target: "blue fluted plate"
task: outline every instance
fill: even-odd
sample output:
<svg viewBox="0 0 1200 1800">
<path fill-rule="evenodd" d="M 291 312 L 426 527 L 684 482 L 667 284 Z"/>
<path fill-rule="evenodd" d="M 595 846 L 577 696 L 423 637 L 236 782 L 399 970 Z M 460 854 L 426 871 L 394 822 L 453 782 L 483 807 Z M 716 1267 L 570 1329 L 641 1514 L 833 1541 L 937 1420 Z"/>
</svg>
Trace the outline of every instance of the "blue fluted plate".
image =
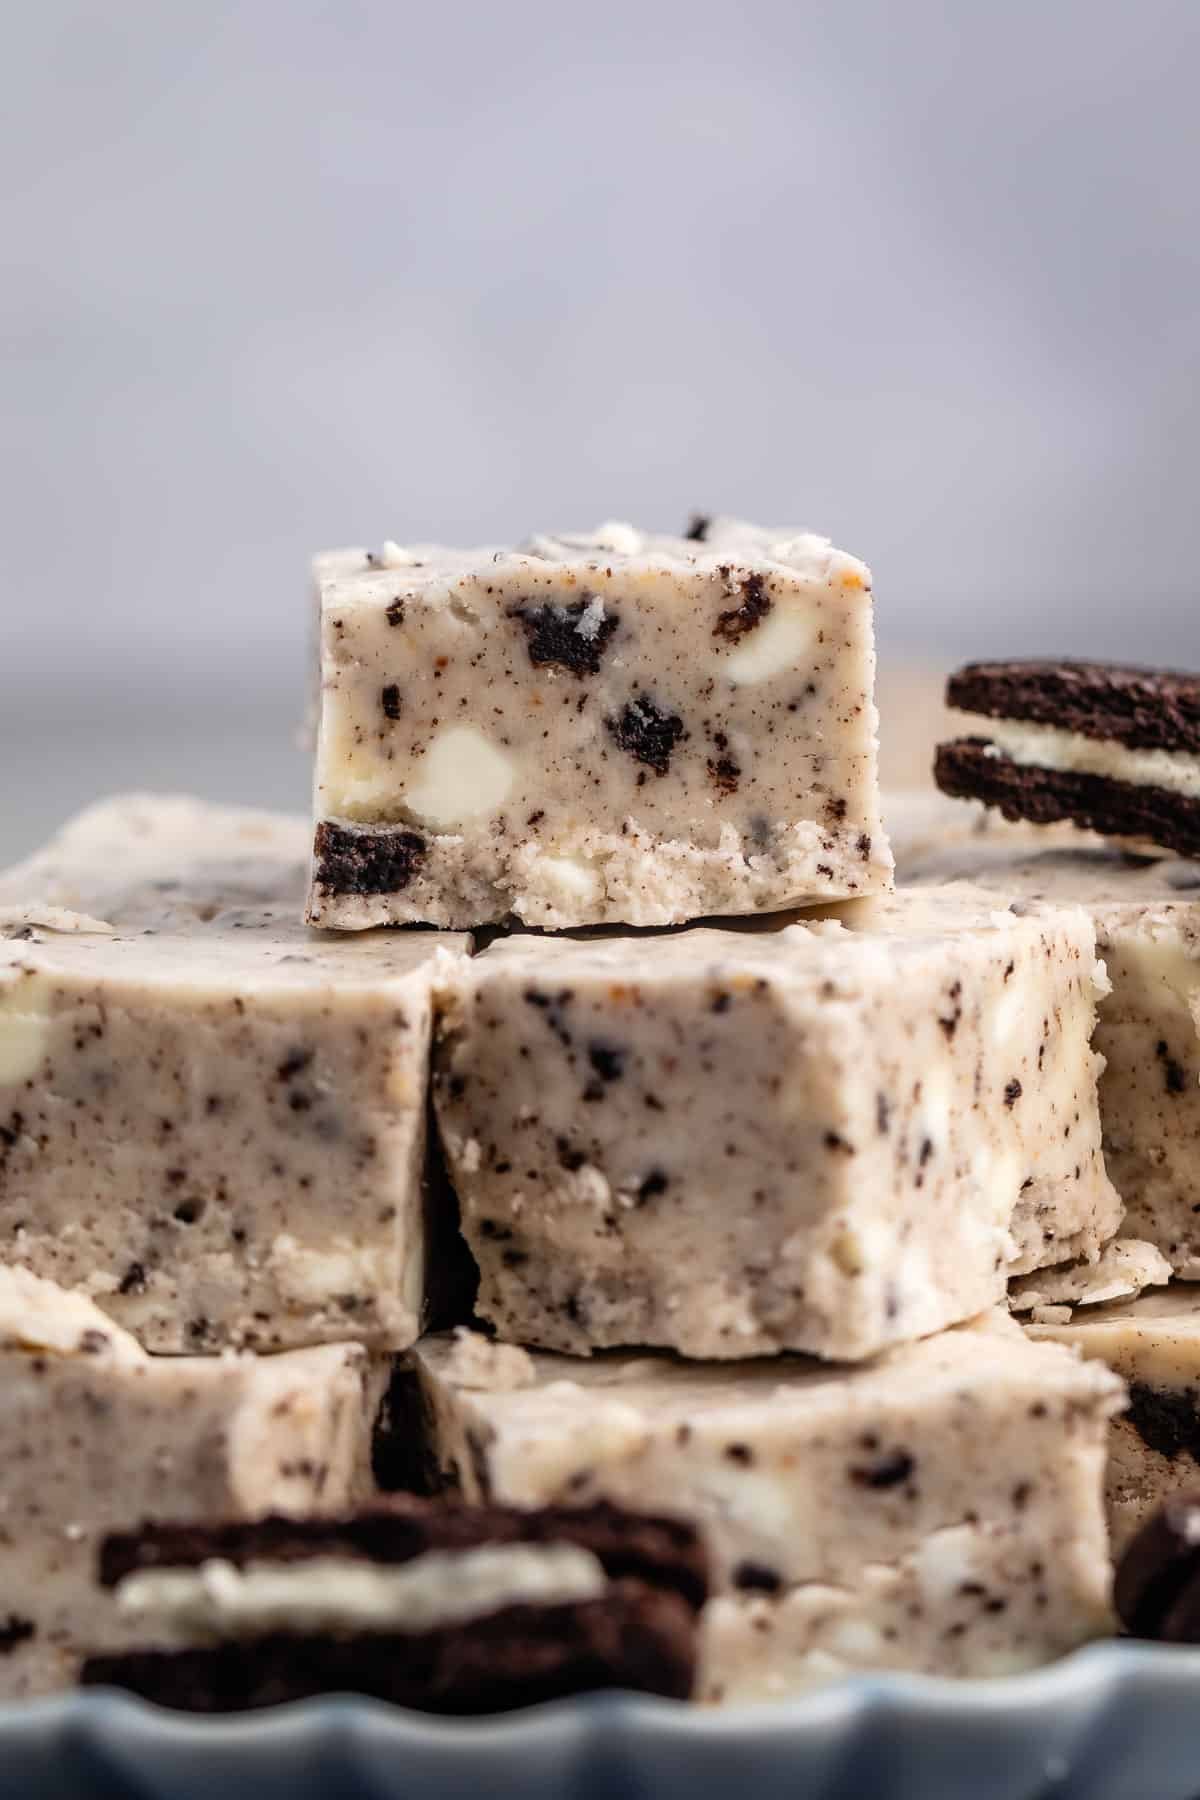
<svg viewBox="0 0 1200 1800">
<path fill-rule="evenodd" d="M 1200 1800 L 1200 1651 L 1108 1643 L 1092 1647 L 1045 1671 L 987 1682 L 953 1683 L 910 1677 L 857 1678 L 788 1704 L 705 1712 L 631 1696 L 596 1696 L 492 1720 L 443 1721 L 342 1696 L 237 1718 L 198 1720 L 164 1712 L 120 1694 L 89 1691 L 0 1709 L 0 1795 L 10 1800 L 288 1800 L 506 1800 L 551 1794 L 575 1800 L 711 1800 L 743 1791 L 749 1800 L 1062 1800 Z"/>
</svg>

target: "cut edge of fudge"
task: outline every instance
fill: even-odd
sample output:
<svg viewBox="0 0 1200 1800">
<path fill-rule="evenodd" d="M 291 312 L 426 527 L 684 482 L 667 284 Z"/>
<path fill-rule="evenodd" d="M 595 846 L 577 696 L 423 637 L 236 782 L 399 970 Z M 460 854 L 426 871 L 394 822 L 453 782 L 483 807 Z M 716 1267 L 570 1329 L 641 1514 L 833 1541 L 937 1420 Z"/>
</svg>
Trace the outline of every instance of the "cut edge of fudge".
<svg viewBox="0 0 1200 1800">
<path fill-rule="evenodd" d="M 578 1354 L 619 1345 L 656 1344 L 691 1355 L 734 1359 L 786 1349 L 852 1359 L 964 1319 L 1003 1298 L 1006 1274 L 1096 1253 L 1118 1228 L 1123 1208 L 1100 1159 L 1094 1052 L 1094 927 L 1081 908 L 1004 909 L 992 895 L 962 887 L 862 902 L 863 930 L 829 918 L 764 934 L 700 929 L 636 947 L 620 939 L 503 938 L 455 973 L 443 1009 L 433 1082 L 442 1136 L 462 1206 L 464 1233 L 483 1272 L 478 1308 L 504 1336 Z M 829 1093 L 814 1088 L 811 1119 L 786 1115 L 786 1157 L 812 1138 L 813 1167 L 831 1184 L 825 1213 L 815 1203 L 790 1226 L 784 1144 L 772 1149 L 772 1084 L 784 1083 L 784 1050 L 827 1022 L 830 1035 Z M 912 1047 L 863 1085 L 848 1035 L 865 1000 L 886 1011 L 900 992 L 916 992 L 926 1060 L 940 1065 L 911 1088 Z M 893 1155 L 903 1154 L 915 1204 L 932 1195 L 924 1236 L 904 1217 L 908 1299 L 895 1272 L 874 1316 L 870 1246 L 883 1227 L 870 1219 L 864 1193 L 894 1193 Z M 712 1230 L 730 1242 L 708 1274 L 711 1302 L 698 1320 L 687 1302 L 703 1271 L 694 1258 L 683 1275 L 660 1220 L 668 1210 L 698 1229 L 699 1207 L 722 1172 L 754 1197 L 757 1215 L 712 1204 Z M 952 1177 L 939 1173 L 952 1144 L 957 1167 L 986 1158 L 1009 1184 L 1013 1211 L 964 1215 L 948 1201 Z M 673 1123 L 671 1086 L 689 1080 L 687 1107 L 696 1107 L 701 1074 L 658 1074 L 694 1054 L 712 1085 L 713 1147 L 702 1155 L 684 1115 Z M 961 1048 L 972 1019 L 1020 966 L 1021 976 L 987 1020 L 985 1090 L 965 1067 Z M 1040 1000 L 1032 997 L 1046 957 L 1055 962 L 1056 1034 L 1039 1044 Z M 933 1278 L 953 1227 L 962 1250 L 949 1263 L 958 1299 Z M 1076 1136 L 1051 1158 L 1039 1140 L 1059 1113 Z M 776 1292 L 786 1238 L 804 1301 Z M 728 1147 L 754 1122 L 739 1165 Z M 1000 1011 L 1018 1037 L 999 1042 Z M 757 1090 L 754 1057 L 766 1060 Z"/>
</svg>

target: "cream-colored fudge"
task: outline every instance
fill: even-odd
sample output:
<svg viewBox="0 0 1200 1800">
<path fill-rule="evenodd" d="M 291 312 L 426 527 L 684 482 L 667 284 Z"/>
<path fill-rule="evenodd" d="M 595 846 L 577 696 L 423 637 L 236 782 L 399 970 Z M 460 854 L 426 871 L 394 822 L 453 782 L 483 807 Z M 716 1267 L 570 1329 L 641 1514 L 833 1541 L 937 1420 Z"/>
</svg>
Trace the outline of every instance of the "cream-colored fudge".
<svg viewBox="0 0 1200 1800">
<path fill-rule="evenodd" d="M 175 799 L 126 797 L 85 811 L 30 862 L 0 879 L 0 1258 L 88 1292 L 153 1351 L 200 1351 L 232 1343 L 267 1349 L 353 1337 L 399 1349 L 421 1330 L 424 1266 L 423 1175 L 433 986 L 441 968 L 465 953 L 466 940 L 427 934 L 324 938 L 302 925 L 308 830 L 299 820 Z"/>
<path fill-rule="evenodd" d="M 1095 920 L 1099 953 L 1105 961 L 1112 992 L 1101 1002 L 1095 1045 L 1106 1061 L 1100 1096 L 1107 1168 L 1126 1205 L 1125 1232 L 1158 1246 L 1181 1277 L 1200 1280 L 1200 865 L 1171 859 L 1136 857 L 1064 828 L 1049 836 L 1032 828 L 987 824 L 980 809 L 943 800 L 939 804 L 899 802 L 894 812 L 900 878 L 911 884 L 966 879 L 1005 895 L 1083 905 Z"/>
<path fill-rule="evenodd" d="M 272 1356 L 152 1357 L 87 1299 L 16 1269 L 0 1268 L 0 1697 L 11 1698 L 69 1686 L 83 1653 L 135 1641 L 96 1586 L 95 1563 L 100 1542 L 113 1528 L 134 1528 L 147 1519 L 219 1520 L 343 1510 L 365 1492 L 374 1380 L 366 1352 L 356 1344 L 329 1345 Z"/>
<path fill-rule="evenodd" d="M 1172 1270 L 1166 1258 L 1153 1246 L 1138 1239 L 1114 1239 L 1093 1259 L 1082 1259 L 1015 1278 L 1009 1285 L 1009 1305 L 1011 1312 L 1039 1314 L 1047 1308 L 1065 1307 L 1068 1313 L 1075 1307 L 1097 1306 L 1117 1300 L 1130 1301 L 1149 1288 L 1168 1284 Z"/>
<path fill-rule="evenodd" d="M 488 1497 L 524 1507 L 601 1498 L 694 1517 L 709 1541 L 715 1594 L 705 1617 L 702 1698 L 736 1700 L 786 1695 L 854 1669 L 891 1667 L 954 1675 L 991 1674 L 1034 1666 L 1110 1629 L 1109 1566 L 1101 1493 L 1107 1421 L 1123 1396 L 1117 1379 L 1051 1345 L 1035 1345 L 998 1313 L 854 1368 L 835 1368 L 792 1357 L 731 1366 L 687 1363 L 664 1356 L 606 1356 L 586 1362 L 486 1345 L 463 1334 L 426 1338 L 409 1355 L 426 1443 L 440 1478 L 472 1500 Z"/>
<path fill-rule="evenodd" d="M 1173 1493 L 1200 1488 L 1200 1288 L 1177 1282 L 1166 1289 L 1145 1293 L 1131 1302 L 1117 1302 L 1074 1314 L 1069 1321 L 1028 1325 L 1029 1336 L 1045 1341 L 1055 1340 L 1116 1371 L 1129 1385 L 1129 1408 L 1112 1422 L 1108 1468 L 1108 1506 L 1114 1549 L 1118 1554 L 1150 1515 Z"/>
<path fill-rule="evenodd" d="M 1019 916 L 966 888 L 865 903 L 836 919 L 764 932 L 697 930 L 653 938 L 505 939 L 456 969 L 436 1060 L 435 1098 L 466 1237 L 482 1271 L 478 1310 L 508 1338 L 570 1352 L 645 1343 L 718 1359 L 793 1349 L 852 1360 L 967 1318 L 1002 1299 L 1008 1274 L 1094 1253 L 1114 1232 L 1122 1208 L 1102 1166 L 1093 1051 L 1096 980 L 1093 926 L 1081 910 L 1029 907 Z"/>
<path fill-rule="evenodd" d="M 817 536 L 714 520 L 703 541 L 650 536 L 618 524 L 585 536 L 538 538 L 515 550 L 452 551 L 427 546 L 333 553 L 317 558 L 321 666 L 311 922 L 346 930 L 399 921 L 470 927 L 513 916 L 543 928 L 621 921 L 645 927 L 875 891 L 890 885 L 891 857 L 879 825 L 870 571 Z"/>
</svg>

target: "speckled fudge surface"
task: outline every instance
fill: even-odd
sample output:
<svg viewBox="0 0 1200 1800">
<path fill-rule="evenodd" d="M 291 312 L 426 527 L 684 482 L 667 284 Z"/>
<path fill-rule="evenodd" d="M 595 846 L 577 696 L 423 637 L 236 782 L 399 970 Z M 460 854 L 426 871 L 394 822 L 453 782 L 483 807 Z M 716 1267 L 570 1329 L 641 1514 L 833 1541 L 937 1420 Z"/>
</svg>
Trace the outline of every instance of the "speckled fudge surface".
<svg viewBox="0 0 1200 1800">
<path fill-rule="evenodd" d="M 0 878 L 0 1257 L 90 1293 L 153 1351 L 213 1350 L 227 1344 L 272 1348 L 352 1337 L 400 1348 L 421 1328 L 424 1270 L 423 1178 L 432 987 L 441 966 L 466 954 L 466 939 L 423 933 L 330 939 L 302 925 L 308 828 L 295 819 L 168 798 L 124 797 L 85 811 L 30 862 Z"/>
<path fill-rule="evenodd" d="M 1120 1552 L 1156 1508 L 1173 1493 L 1195 1491 L 1200 1484 L 1200 1287 L 1180 1281 L 1129 1300 L 1077 1311 L 1069 1320 L 1027 1326 L 1030 1336 L 1046 1341 L 1055 1340 L 1115 1370 L 1129 1384 L 1130 1408 L 1113 1421 L 1107 1474 L 1109 1515 L 1114 1547 Z"/>
<path fill-rule="evenodd" d="M 1004 894 L 1082 904 L 1095 920 L 1098 946 L 1113 990 L 1101 1003 L 1095 1044 L 1107 1063 L 1100 1089 L 1105 1154 L 1110 1175 L 1126 1203 L 1126 1233 L 1156 1244 L 1183 1278 L 1200 1279 L 1200 863 L 1134 856 L 1064 828 L 1049 836 L 1028 827 L 990 825 L 979 809 L 944 800 L 937 805 L 899 799 L 892 809 L 901 877 L 910 884 L 964 878 Z"/>
<path fill-rule="evenodd" d="M 512 916 L 541 928 L 621 921 L 645 927 L 875 891 L 890 885 L 891 860 L 878 817 L 871 584 L 867 567 L 816 536 L 714 520 L 703 539 L 656 538 L 617 524 L 585 536 L 541 537 L 517 549 L 456 552 L 430 546 L 337 552 L 317 558 L 321 667 L 311 921 L 343 929 L 412 921 L 467 928 Z"/>
<path fill-rule="evenodd" d="M 0 1696 L 12 1698 L 68 1686 L 85 1651 L 132 1641 L 95 1584 L 99 1543 L 115 1528 L 135 1526 L 146 1518 L 253 1518 L 273 1511 L 298 1514 L 343 1509 L 366 1490 L 373 1373 L 365 1351 L 355 1344 L 329 1345 L 273 1356 L 151 1357 L 89 1301 L 16 1268 L 0 1268 Z"/>
<path fill-rule="evenodd" d="M 479 1312 L 510 1339 L 574 1353 L 623 1344 L 661 1344 L 692 1356 L 737 1357 L 788 1349 L 854 1359 L 969 1317 L 1002 1298 L 1007 1274 L 1095 1252 L 1114 1232 L 1122 1207 L 1104 1171 L 1096 1101 L 1094 932 L 1082 910 L 1029 907 L 1017 915 L 962 887 L 842 908 L 843 918 L 765 932 L 697 930 L 656 938 L 505 939 L 455 970 L 435 1062 L 435 1099 L 467 1239 L 482 1271 Z"/>
<path fill-rule="evenodd" d="M 1101 1498 L 1107 1419 L 1123 1398 L 1119 1380 L 1053 1345 L 1033 1343 L 999 1313 L 857 1367 L 839 1369 L 792 1357 L 731 1366 L 687 1363 L 665 1356 L 605 1356 L 586 1362 L 492 1345 L 467 1333 L 427 1338 L 406 1359 L 418 1404 L 406 1414 L 410 1434 L 418 1418 L 435 1476 L 473 1499 L 488 1497 L 524 1507 L 601 1498 L 693 1516 L 708 1536 L 715 1596 L 706 1613 L 702 1697 L 710 1701 L 778 1697 L 861 1667 L 897 1667 L 947 1674 L 990 1674 L 1033 1666 L 1109 1629 L 1109 1562 Z"/>
</svg>

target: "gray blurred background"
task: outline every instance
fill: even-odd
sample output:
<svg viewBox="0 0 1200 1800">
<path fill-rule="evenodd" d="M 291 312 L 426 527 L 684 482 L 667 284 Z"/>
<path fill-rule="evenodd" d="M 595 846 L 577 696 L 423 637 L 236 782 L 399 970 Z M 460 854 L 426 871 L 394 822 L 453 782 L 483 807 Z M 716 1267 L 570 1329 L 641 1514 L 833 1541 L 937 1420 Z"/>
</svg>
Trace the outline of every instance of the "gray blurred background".
<svg viewBox="0 0 1200 1800">
<path fill-rule="evenodd" d="M 136 784 L 302 805 L 308 771 L 292 740 L 304 689 L 307 554 L 318 545 L 421 537 L 484 541 L 622 516 L 669 530 L 697 507 L 825 530 L 874 564 L 885 661 L 1060 649 L 1200 664 L 1195 593 L 1200 335 L 1200 8 L 1191 0 L 1005 0 L 1005 4 L 786 0 L 431 5 L 134 0 L 7 9 L 1 151 L 10 194 L 0 246 L 5 600 L 0 611 L 0 856 L 24 851 L 71 807 L 110 786 Z"/>
</svg>

